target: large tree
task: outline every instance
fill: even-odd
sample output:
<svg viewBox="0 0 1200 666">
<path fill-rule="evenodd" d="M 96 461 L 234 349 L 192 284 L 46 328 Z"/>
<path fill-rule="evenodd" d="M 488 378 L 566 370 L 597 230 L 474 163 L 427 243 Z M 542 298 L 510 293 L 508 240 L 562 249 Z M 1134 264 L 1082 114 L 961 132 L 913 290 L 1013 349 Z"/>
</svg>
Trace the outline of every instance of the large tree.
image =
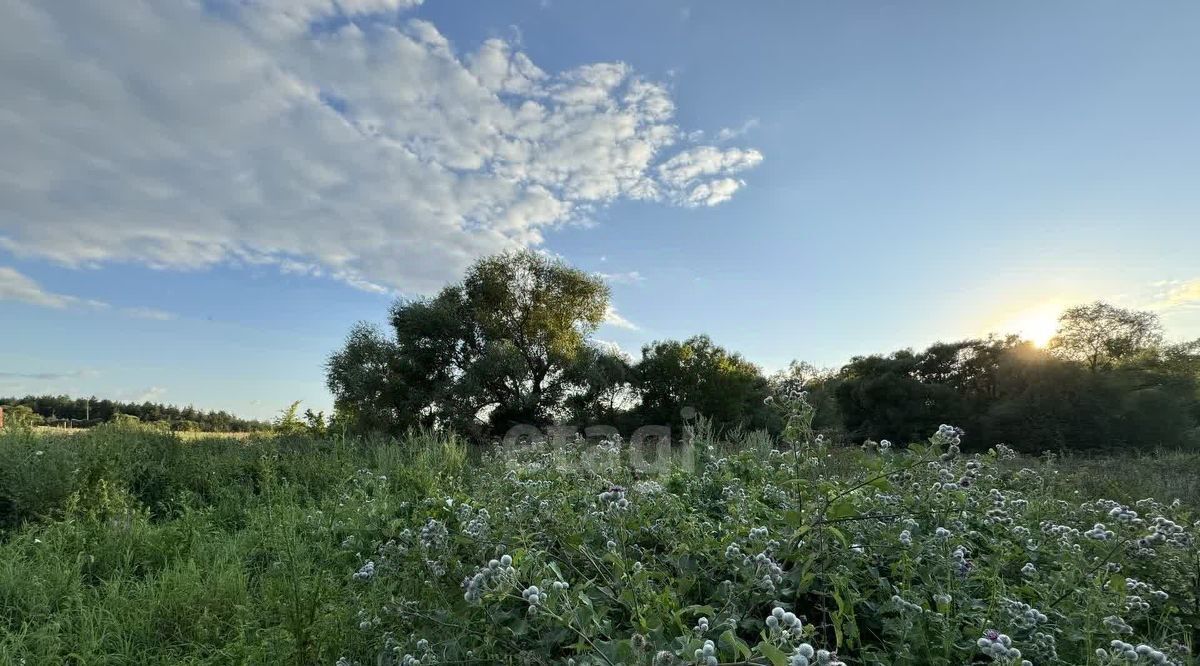
<svg viewBox="0 0 1200 666">
<path fill-rule="evenodd" d="M 1058 356 L 1084 364 L 1093 372 L 1109 367 L 1125 359 L 1131 358 L 1162 342 L 1163 332 L 1158 316 L 1151 312 L 1124 309 L 1098 301 L 1091 304 L 1071 307 L 1060 316 L 1058 331 L 1049 343 L 1049 349 Z"/>
<path fill-rule="evenodd" d="M 462 282 L 445 287 L 435 298 L 398 302 L 391 311 L 392 337 L 364 324 L 353 329 L 344 348 L 329 358 L 327 380 L 339 410 L 365 429 L 394 431 L 417 425 L 447 426 L 477 435 L 501 434 L 512 424 L 546 425 L 562 411 L 566 398 L 583 390 L 579 383 L 589 375 L 578 366 L 596 362 L 596 351 L 586 341 L 605 316 L 610 292 L 602 280 L 533 251 L 519 251 L 485 258 L 472 265 Z"/>
<path fill-rule="evenodd" d="M 702 335 L 683 341 L 660 341 L 642 348 L 643 359 L 635 366 L 636 386 L 642 402 L 635 412 L 645 423 L 679 427 L 685 419 L 684 410 L 690 408 L 700 415 L 712 420 L 716 427 L 744 426 L 751 429 L 775 427 L 777 416 L 763 401 L 771 394 L 771 386 L 758 367 L 743 358 L 713 343 L 709 337 Z"/>
</svg>

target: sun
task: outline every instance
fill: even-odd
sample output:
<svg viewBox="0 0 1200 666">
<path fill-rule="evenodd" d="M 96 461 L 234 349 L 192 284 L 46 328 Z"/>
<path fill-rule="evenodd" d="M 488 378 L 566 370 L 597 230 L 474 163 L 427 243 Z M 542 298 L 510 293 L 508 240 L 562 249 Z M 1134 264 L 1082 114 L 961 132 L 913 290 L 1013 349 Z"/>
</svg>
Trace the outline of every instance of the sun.
<svg viewBox="0 0 1200 666">
<path fill-rule="evenodd" d="M 1038 347 L 1045 347 L 1057 331 L 1059 308 L 1052 305 L 1048 305 L 1024 312 L 1010 320 L 1004 330 L 1015 332 Z"/>
</svg>

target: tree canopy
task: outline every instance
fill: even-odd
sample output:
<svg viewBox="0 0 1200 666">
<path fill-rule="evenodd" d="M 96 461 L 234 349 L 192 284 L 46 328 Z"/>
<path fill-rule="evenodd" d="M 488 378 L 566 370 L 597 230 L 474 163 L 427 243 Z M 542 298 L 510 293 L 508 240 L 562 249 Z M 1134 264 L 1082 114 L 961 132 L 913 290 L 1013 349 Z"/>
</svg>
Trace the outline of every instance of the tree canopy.
<svg viewBox="0 0 1200 666">
<path fill-rule="evenodd" d="M 180 407 L 150 402 L 124 402 L 94 397 L 86 398 L 75 398 L 63 395 L 28 395 L 21 397 L 0 398 L 0 405 L 21 406 L 29 408 L 39 421 L 51 425 L 88 426 L 111 421 L 118 414 L 131 415 L 146 423 L 165 423 L 168 427 L 178 430 L 199 430 L 215 432 L 247 432 L 266 429 L 267 423 L 238 417 L 223 411 L 204 411 L 190 406 Z"/>
<path fill-rule="evenodd" d="M 391 309 L 391 337 L 363 324 L 353 330 L 344 348 L 329 358 L 328 383 L 338 409 L 363 426 L 392 430 L 421 425 L 448 426 L 470 433 L 500 434 L 513 424 L 546 425 L 564 409 L 568 396 L 587 391 L 585 364 L 592 365 L 602 352 L 587 347 L 587 336 L 597 328 L 607 309 L 610 291 L 601 279 L 531 250 L 484 258 L 472 266 L 462 282 L 446 287 L 434 298 L 399 302 Z"/>
<path fill-rule="evenodd" d="M 1157 315 L 1151 312 L 1124 309 L 1102 302 L 1071 307 L 1060 316 L 1058 330 L 1049 343 L 1049 349 L 1060 357 L 1082 363 L 1094 372 L 1134 356 L 1161 343 L 1163 336 L 1162 326 Z"/>
<path fill-rule="evenodd" d="M 708 336 L 700 335 L 684 341 L 659 341 L 643 347 L 641 360 L 634 370 L 640 405 L 634 410 L 642 422 L 672 426 L 677 429 L 694 413 L 708 418 L 718 427 L 743 426 L 754 430 L 775 425 L 774 413 L 764 402 L 772 392 L 769 383 L 759 368 L 742 357 L 715 344 Z"/>
<path fill-rule="evenodd" d="M 628 435 L 640 425 L 670 426 L 676 433 L 694 415 L 703 415 L 718 428 L 780 429 L 782 420 L 767 398 L 787 387 L 803 384 L 817 413 L 813 426 L 841 440 L 890 439 L 900 443 L 924 439 L 942 423 L 955 423 L 968 431 L 967 445 L 984 447 L 1003 442 L 1028 450 L 1115 447 L 1171 447 L 1200 445 L 1200 341 L 1165 344 L 1158 316 L 1098 302 L 1065 310 L 1057 334 L 1046 350 L 1013 335 L 935 343 L 925 349 L 855 357 L 840 368 L 824 372 L 800 362 L 769 378 L 757 366 L 704 335 L 646 343 L 636 361 L 590 338 L 609 306 L 609 291 L 601 279 L 529 250 L 486 258 L 473 265 L 460 283 L 449 285 L 432 298 L 402 301 L 393 305 L 388 333 L 360 323 L 328 362 L 328 385 L 336 397 L 337 418 L 361 428 L 395 433 L 416 426 L 448 428 L 482 439 L 499 437 L 512 425 L 611 425 Z"/>
</svg>

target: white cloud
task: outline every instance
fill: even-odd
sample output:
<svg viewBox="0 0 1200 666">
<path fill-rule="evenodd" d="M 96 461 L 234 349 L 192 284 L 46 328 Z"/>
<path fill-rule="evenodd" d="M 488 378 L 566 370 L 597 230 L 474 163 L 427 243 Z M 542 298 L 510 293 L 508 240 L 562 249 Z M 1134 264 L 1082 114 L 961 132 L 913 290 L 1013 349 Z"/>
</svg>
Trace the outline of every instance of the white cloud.
<svg viewBox="0 0 1200 666">
<path fill-rule="evenodd" d="M 1155 300 L 1149 307 L 1156 310 L 1168 310 L 1180 308 L 1200 308 L 1200 278 L 1189 280 L 1180 280 L 1156 282 L 1152 285 L 1161 289 Z"/>
<path fill-rule="evenodd" d="M 46 290 L 34 280 L 10 267 L 0 266 L 0 301 L 14 301 L 56 309 L 74 309 L 104 311 L 113 309 L 107 302 L 51 292 Z M 159 320 L 168 320 L 176 318 L 174 314 L 159 309 L 144 307 L 124 307 L 117 310 L 120 314 L 135 318 Z"/>
<path fill-rule="evenodd" d="M 736 148 L 722 149 L 711 146 L 699 146 L 679 153 L 657 166 L 658 177 L 667 188 L 674 202 L 689 206 L 714 205 L 727 201 L 744 183 L 740 180 L 724 176 L 756 166 L 764 158 L 760 152 L 753 149 L 745 150 Z"/>
<path fill-rule="evenodd" d="M 131 391 L 127 390 L 117 391 L 115 395 L 117 400 L 127 402 L 137 403 L 152 402 L 160 402 L 167 392 L 166 388 L 158 386 L 151 386 L 144 389 Z"/>
<path fill-rule="evenodd" d="M 33 280 L 10 267 L 0 266 L 0 301 L 6 300 L 21 302 L 38 306 L 63 309 L 80 301 L 76 297 L 53 293 L 45 290 Z"/>
<path fill-rule="evenodd" d="M 547 229 L 583 220 L 597 208 L 619 199 L 661 200 L 688 207 L 725 202 L 743 183 L 729 176 L 759 163 L 759 151 L 698 146 L 672 154 L 684 134 L 674 123 L 674 104 L 665 86 L 643 79 L 625 63 L 595 63 L 560 72 L 546 72 L 503 40 L 490 40 L 462 56 L 430 22 L 402 17 L 410 0 L 262 0 L 255 2 L 166 0 L 111 4 L 0 0 L 0 76 L 6 83 L 0 102 L 0 249 L 75 267 L 130 261 L 161 268 L 196 269 L 224 262 L 305 266 L 364 289 L 431 292 L 481 254 L 541 243 Z"/>
<path fill-rule="evenodd" d="M 742 136 L 759 125 L 760 120 L 756 117 L 752 117 L 745 122 L 739 127 L 735 128 L 724 127 L 716 133 L 715 140 L 719 142 L 726 142 Z"/>
<path fill-rule="evenodd" d="M 8 372 L 0 372 L 0 379 L 19 379 L 45 381 L 53 381 L 91 377 L 95 377 L 98 373 L 93 370 L 76 370 L 67 372 L 50 372 L 30 373 Z"/>
<path fill-rule="evenodd" d="M 614 306 L 609 305 L 605 314 L 604 323 L 611 326 L 628 330 L 639 330 L 638 326 L 618 313 Z"/>
<path fill-rule="evenodd" d="M 604 352 L 622 357 L 627 361 L 633 362 L 633 356 L 623 349 L 617 342 L 603 339 L 592 338 L 589 341 L 594 347 Z"/>
<path fill-rule="evenodd" d="M 175 314 L 170 312 L 148 307 L 132 307 L 121 309 L 122 314 L 135 318 L 163 321 L 172 320 L 176 318 Z"/>
<path fill-rule="evenodd" d="M 758 117 L 753 117 L 746 120 L 740 127 L 723 127 L 712 135 L 712 141 L 718 143 L 725 143 L 741 137 L 745 135 L 760 124 Z M 685 136 L 686 140 L 692 143 L 699 143 L 705 141 L 708 134 L 702 130 L 695 130 L 688 132 Z"/>
<path fill-rule="evenodd" d="M 646 280 L 637 270 L 625 272 L 617 273 L 609 273 L 599 272 L 596 275 L 606 282 L 613 284 L 634 284 Z M 602 256 L 601 261 L 606 261 Z"/>
</svg>

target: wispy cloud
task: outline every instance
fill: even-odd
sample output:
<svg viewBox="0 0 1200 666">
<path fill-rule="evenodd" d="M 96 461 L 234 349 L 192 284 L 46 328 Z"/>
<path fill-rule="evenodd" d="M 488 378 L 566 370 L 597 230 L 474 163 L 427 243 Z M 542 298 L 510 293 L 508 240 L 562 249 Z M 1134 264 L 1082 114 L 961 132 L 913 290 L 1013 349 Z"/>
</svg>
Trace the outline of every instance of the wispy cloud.
<svg viewBox="0 0 1200 666">
<path fill-rule="evenodd" d="M 714 138 L 718 142 L 727 142 L 744 135 L 759 125 L 759 118 L 752 117 L 736 128 L 725 127 L 718 131 Z"/>
<path fill-rule="evenodd" d="M 132 398 L 132 402 L 153 402 L 161 400 L 167 392 L 167 388 L 156 386 L 152 386 L 135 393 Z"/>
<path fill-rule="evenodd" d="M 738 127 L 724 127 L 711 135 L 703 130 L 695 130 L 686 134 L 687 141 L 694 143 L 698 143 L 707 140 L 717 143 L 725 143 L 744 136 L 760 124 L 760 120 L 756 117 L 751 117 Z"/>
<path fill-rule="evenodd" d="M 75 370 L 77 371 L 59 372 L 25 373 L 17 372 L 0 372 L 0 379 L 12 380 L 62 381 L 63 380 L 93 377 L 99 374 L 93 370 Z"/>
<path fill-rule="evenodd" d="M 1147 307 L 1151 309 L 1163 311 L 1167 310 L 1200 308 L 1200 277 L 1189 280 L 1160 281 L 1153 285 L 1159 289 L 1154 301 Z"/>
<path fill-rule="evenodd" d="M 604 323 L 611 326 L 634 331 L 639 330 L 638 326 L 618 313 L 615 307 L 610 305 L 607 310 L 605 316 Z"/>
<path fill-rule="evenodd" d="M 160 321 L 166 321 L 175 319 L 178 317 L 173 313 L 154 308 L 144 307 L 130 307 L 120 309 L 121 313 L 133 318 L 146 319 Z"/>
<path fill-rule="evenodd" d="M 599 277 L 610 284 L 633 284 L 641 282 L 646 279 L 637 270 L 625 272 L 617 273 L 606 273 L 602 272 L 595 274 Z"/>
<path fill-rule="evenodd" d="M 153 308 L 143 307 L 125 307 L 115 308 L 109 303 L 93 299 L 86 299 L 71 295 L 52 292 L 44 288 L 34 280 L 10 267 L 0 266 L 0 301 L 14 301 L 54 309 L 74 309 L 100 311 L 114 310 L 120 314 L 134 318 L 158 320 L 169 320 L 177 317 L 172 313 Z"/>
<path fill-rule="evenodd" d="M 48 308 L 63 309 L 81 302 L 78 298 L 61 294 L 57 294 L 44 289 L 35 281 L 12 268 L 0 266 L 0 300 L 16 301 Z"/>
</svg>

